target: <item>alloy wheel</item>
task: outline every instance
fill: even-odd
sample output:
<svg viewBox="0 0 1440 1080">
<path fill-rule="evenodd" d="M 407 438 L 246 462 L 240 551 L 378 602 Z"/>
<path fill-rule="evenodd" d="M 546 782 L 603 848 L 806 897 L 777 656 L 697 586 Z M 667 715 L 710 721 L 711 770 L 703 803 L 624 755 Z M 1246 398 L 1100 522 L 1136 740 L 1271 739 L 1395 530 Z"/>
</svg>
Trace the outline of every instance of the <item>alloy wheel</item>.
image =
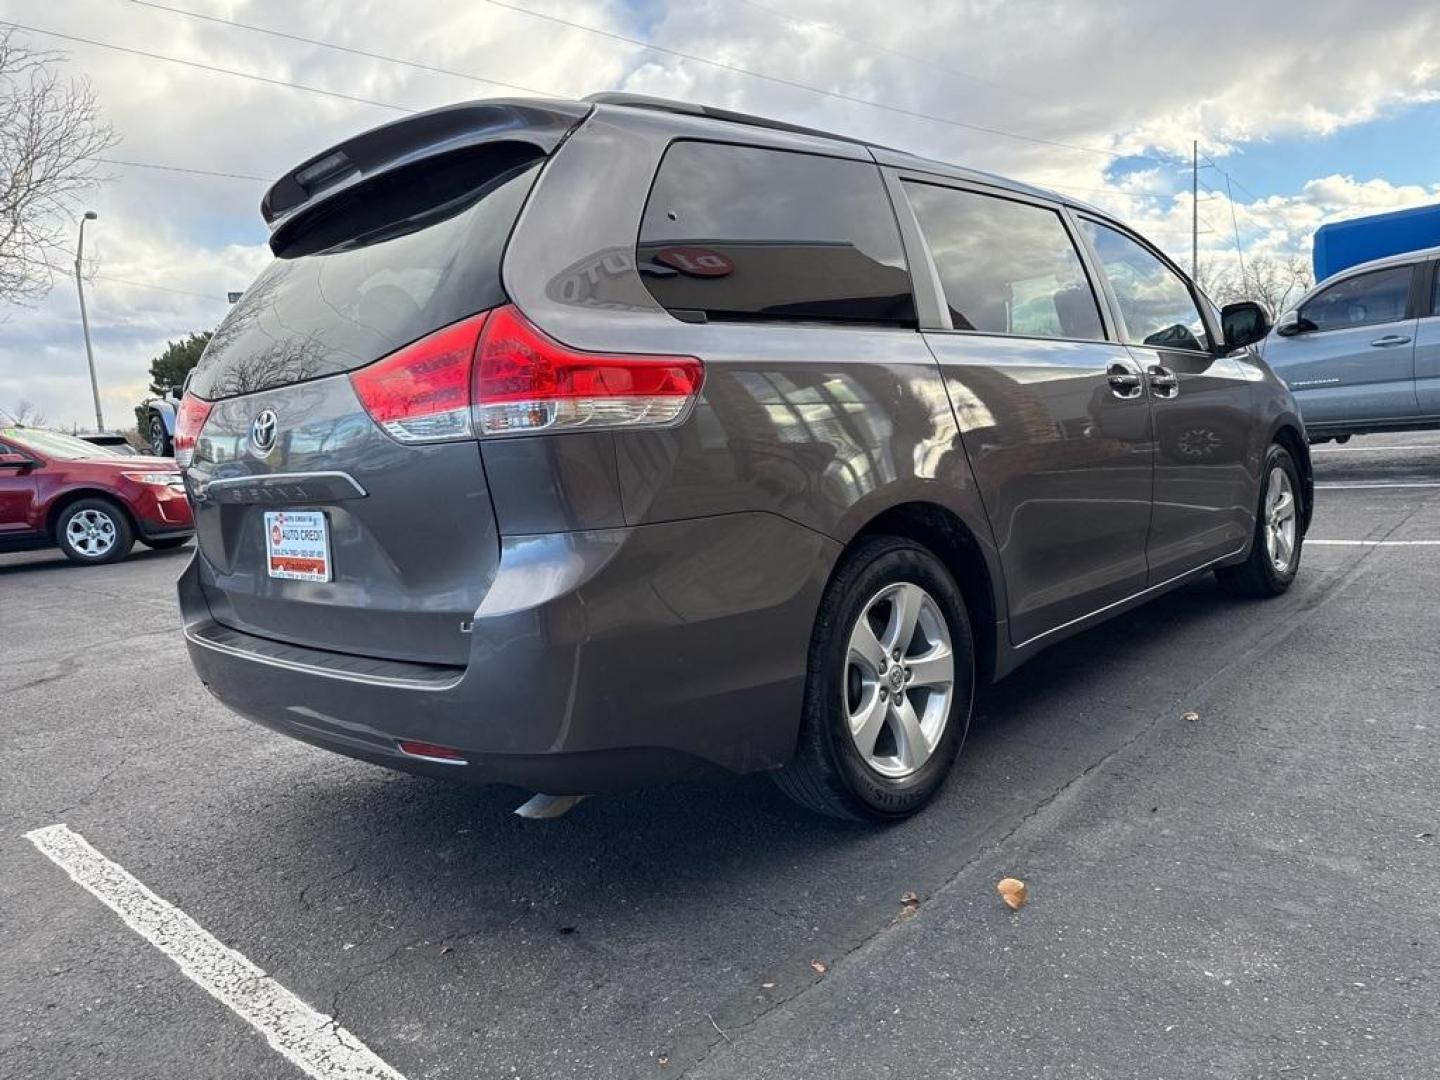
<svg viewBox="0 0 1440 1080">
<path fill-rule="evenodd" d="M 1287 471 L 1277 465 L 1271 470 L 1267 485 L 1265 507 L 1265 537 L 1267 553 L 1276 572 L 1283 574 L 1289 571 L 1294 559 L 1297 528 L 1297 508 L 1292 484 Z"/>
<path fill-rule="evenodd" d="M 899 779 L 913 774 L 927 762 L 940 742 L 950 717 L 954 695 L 954 656 L 950 629 L 940 607 L 929 593 L 915 583 L 901 582 L 886 586 L 868 601 L 851 630 L 843 690 L 850 735 L 859 754 L 869 767 L 886 778 Z"/>
<path fill-rule="evenodd" d="M 98 559 L 109 553 L 116 543 L 117 533 L 116 523 L 110 516 L 96 509 L 85 509 L 72 516 L 66 526 L 66 537 L 72 548 L 88 558 Z"/>
</svg>

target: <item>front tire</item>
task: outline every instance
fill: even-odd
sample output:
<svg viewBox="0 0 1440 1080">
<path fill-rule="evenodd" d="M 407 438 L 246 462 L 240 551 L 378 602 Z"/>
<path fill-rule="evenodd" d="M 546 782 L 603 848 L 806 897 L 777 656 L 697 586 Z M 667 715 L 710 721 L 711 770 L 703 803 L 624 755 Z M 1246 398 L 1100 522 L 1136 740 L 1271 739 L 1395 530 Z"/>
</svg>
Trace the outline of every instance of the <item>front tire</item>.
<svg viewBox="0 0 1440 1080">
<path fill-rule="evenodd" d="M 125 511 L 117 504 L 105 498 L 88 498 L 78 500 L 63 511 L 56 525 L 56 543 L 71 561 L 84 565 L 106 564 L 120 560 L 128 554 L 134 542 L 134 530 Z"/>
<path fill-rule="evenodd" d="M 773 776 L 778 786 L 797 803 L 821 814 L 861 821 L 895 821 L 918 812 L 940 788 L 963 742 L 970 719 L 975 675 L 972 636 L 963 597 L 947 569 L 927 548 L 898 536 L 866 539 L 843 559 L 822 599 L 811 644 L 801 729 L 795 759 Z"/>
<path fill-rule="evenodd" d="M 1255 530 L 1249 555 L 1242 564 L 1217 570 L 1216 575 L 1223 586 L 1236 595 L 1253 598 L 1273 597 L 1284 593 L 1293 582 L 1299 567 L 1304 536 L 1300 502 L 1301 483 L 1299 473 L 1289 452 L 1280 444 L 1272 444 L 1267 453 L 1264 465 Z"/>
</svg>

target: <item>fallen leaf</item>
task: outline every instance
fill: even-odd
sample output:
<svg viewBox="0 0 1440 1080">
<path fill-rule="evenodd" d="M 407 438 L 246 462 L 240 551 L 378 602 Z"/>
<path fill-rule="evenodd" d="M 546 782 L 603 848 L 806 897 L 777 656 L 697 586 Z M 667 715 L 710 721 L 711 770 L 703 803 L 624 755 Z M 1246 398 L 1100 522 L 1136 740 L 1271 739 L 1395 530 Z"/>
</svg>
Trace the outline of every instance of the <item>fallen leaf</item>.
<svg viewBox="0 0 1440 1080">
<path fill-rule="evenodd" d="M 902 904 L 908 906 L 916 906 L 920 903 L 918 896 L 914 891 L 904 893 L 900 899 Z"/>
<path fill-rule="evenodd" d="M 823 960 L 812 960 L 810 963 L 811 968 L 818 974 L 823 975 L 827 972 L 828 966 Z"/>
<path fill-rule="evenodd" d="M 658 1063 L 663 1066 L 668 1064 L 669 1060 L 668 1055 L 660 1055 L 658 1059 Z"/>
<path fill-rule="evenodd" d="M 1183 721 L 1192 722 L 1198 721 L 1200 717 L 1198 713 L 1194 711 L 1186 711 L 1182 716 Z"/>
<path fill-rule="evenodd" d="M 453 946 L 449 945 L 444 945 L 439 950 L 441 954 L 449 953 L 453 951 Z"/>
<path fill-rule="evenodd" d="M 1018 910 L 1028 902 L 1028 889 L 1024 882 L 1016 878 L 1008 877 L 1001 880 L 997 885 L 997 889 L 1003 900 L 1012 910 Z"/>
</svg>

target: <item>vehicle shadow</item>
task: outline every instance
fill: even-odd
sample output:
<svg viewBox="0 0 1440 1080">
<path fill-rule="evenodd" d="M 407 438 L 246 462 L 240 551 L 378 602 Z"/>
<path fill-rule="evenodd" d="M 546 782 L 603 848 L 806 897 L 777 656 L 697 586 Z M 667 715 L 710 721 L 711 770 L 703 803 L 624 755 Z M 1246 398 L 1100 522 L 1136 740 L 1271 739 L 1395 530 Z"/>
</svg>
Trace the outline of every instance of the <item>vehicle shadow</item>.
<svg viewBox="0 0 1440 1080">
<path fill-rule="evenodd" d="M 1108 624 L 1106 630 L 1063 641 L 1025 666 L 1019 676 L 981 691 L 962 758 L 934 806 L 909 822 L 880 827 L 823 818 L 794 807 L 762 775 L 685 783 L 590 799 L 562 819 L 546 822 L 521 821 L 510 813 L 529 793 L 503 786 L 471 786 L 413 777 L 352 763 L 325 769 L 314 787 L 300 787 L 269 807 L 278 819 L 264 823 L 317 856 L 336 847 L 366 851 L 360 868 L 372 863 L 379 874 L 402 877 L 421 870 L 440 850 L 464 897 L 476 898 L 475 886 L 497 877 L 592 904 L 600 901 L 590 889 L 602 875 L 610 886 L 627 881 L 648 892 L 711 887 L 719 880 L 764 878 L 764 865 L 792 864 L 796 859 L 846 862 L 869 851 L 944 840 L 947 848 L 962 849 L 975 839 L 989 817 L 979 806 L 1034 802 L 1126 738 L 1127 731 L 1172 703 L 1177 690 L 1174 677 L 1146 677 L 1147 670 L 1174 668 L 1170 659 L 1195 647 L 1188 629 L 1216 639 L 1232 609 L 1208 580 L 1172 594 Z M 247 787 L 267 782 L 260 776 L 247 779 Z"/>
<path fill-rule="evenodd" d="M 1001 869 L 1045 887 L 1044 867 L 1026 864 L 1022 828 L 1045 827 L 1036 810 L 1151 725 L 1180 720 L 1185 691 L 1248 648 L 1244 639 L 1290 620 L 1292 604 L 1236 605 L 1208 578 L 1056 646 L 980 697 L 965 751 L 935 804 L 908 822 L 880 827 L 822 819 L 792 806 L 763 776 L 669 786 L 590 799 L 558 821 L 524 821 L 510 812 L 528 796 L 512 788 L 465 786 L 387 772 L 233 722 L 201 789 L 189 787 L 161 844 L 118 854 L 137 874 L 307 1000 L 325 1004 L 383 1054 L 422 1043 L 427 1060 L 534 1050 L 533 1032 L 555 1047 L 590 1047 L 596 1075 L 640 1075 L 663 1052 L 678 1066 L 720 1038 L 715 1030 L 741 1027 L 820 977 L 812 963 L 832 965 L 906 914 L 902 896 L 914 892 L 922 903 L 995 851 L 1011 854 Z M 1007 917 L 987 873 L 969 910 L 991 933 L 1004 935 Z M 1136 807 L 1135 828 L 1159 828 L 1150 808 L 1168 797 L 1159 789 Z"/>
<path fill-rule="evenodd" d="M 1017 829 L 1035 809 L 1177 704 L 1174 673 L 1207 651 L 1218 656 L 1234 637 L 1234 609 L 1208 579 L 1109 623 L 1106 630 L 1064 641 L 982 696 L 966 749 L 949 784 L 926 813 L 894 826 L 867 826 L 815 817 L 790 805 L 764 777 L 678 785 L 588 800 L 559 821 L 523 821 L 509 813 L 527 796 L 511 788 L 462 786 L 399 775 L 310 751 L 281 784 L 264 768 L 234 778 L 222 827 L 181 833 L 168 857 L 187 869 L 196 904 L 217 896 L 267 898 L 247 920 L 247 951 L 315 995 L 344 990 L 346 1012 L 365 1011 L 368 1025 L 392 1023 L 394 987 L 419 994 L 440 980 L 484 1013 L 490 1009 L 552 1026 L 556 1040 L 599 1038 L 587 1025 L 608 1019 L 636 1026 L 636 1052 L 681 1041 L 676 1016 L 702 1020 L 684 1039 L 714 1038 L 704 1013 L 722 1024 L 747 1022 L 764 1009 L 755 989 L 763 977 L 784 994 L 815 978 L 810 961 L 832 962 L 901 915 L 904 893 L 927 897 Z M 659 997 L 676 1004 L 662 1017 L 639 1021 L 645 1001 Z"/>
<path fill-rule="evenodd" d="M 30 573 L 44 573 L 64 571 L 80 574 L 93 574 L 110 572 L 129 565 L 188 559 L 194 552 L 193 543 L 166 550 L 151 549 L 137 543 L 135 549 L 124 559 L 114 563 L 97 566 L 84 566 L 73 563 L 57 549 L 44 549 L 30 552 L 0 553 L 0 577 Z"/>
</svg>

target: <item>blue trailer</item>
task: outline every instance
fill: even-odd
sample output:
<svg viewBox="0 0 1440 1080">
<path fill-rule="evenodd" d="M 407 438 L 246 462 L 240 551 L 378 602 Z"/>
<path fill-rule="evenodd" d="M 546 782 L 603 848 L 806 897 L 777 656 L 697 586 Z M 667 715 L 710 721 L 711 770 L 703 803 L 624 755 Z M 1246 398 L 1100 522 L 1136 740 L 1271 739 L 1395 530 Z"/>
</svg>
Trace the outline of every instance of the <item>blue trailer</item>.
<svg viewBox="0 0 1440 1080">
<path fill-rule="evenodd" d="M 1322 225 L 1315 233 L 1313 253 L 1315 280 L 1319 282 L 1348 267 L 1377 258 L 1440 245 L 1440 203 Z"/>
</svg>

